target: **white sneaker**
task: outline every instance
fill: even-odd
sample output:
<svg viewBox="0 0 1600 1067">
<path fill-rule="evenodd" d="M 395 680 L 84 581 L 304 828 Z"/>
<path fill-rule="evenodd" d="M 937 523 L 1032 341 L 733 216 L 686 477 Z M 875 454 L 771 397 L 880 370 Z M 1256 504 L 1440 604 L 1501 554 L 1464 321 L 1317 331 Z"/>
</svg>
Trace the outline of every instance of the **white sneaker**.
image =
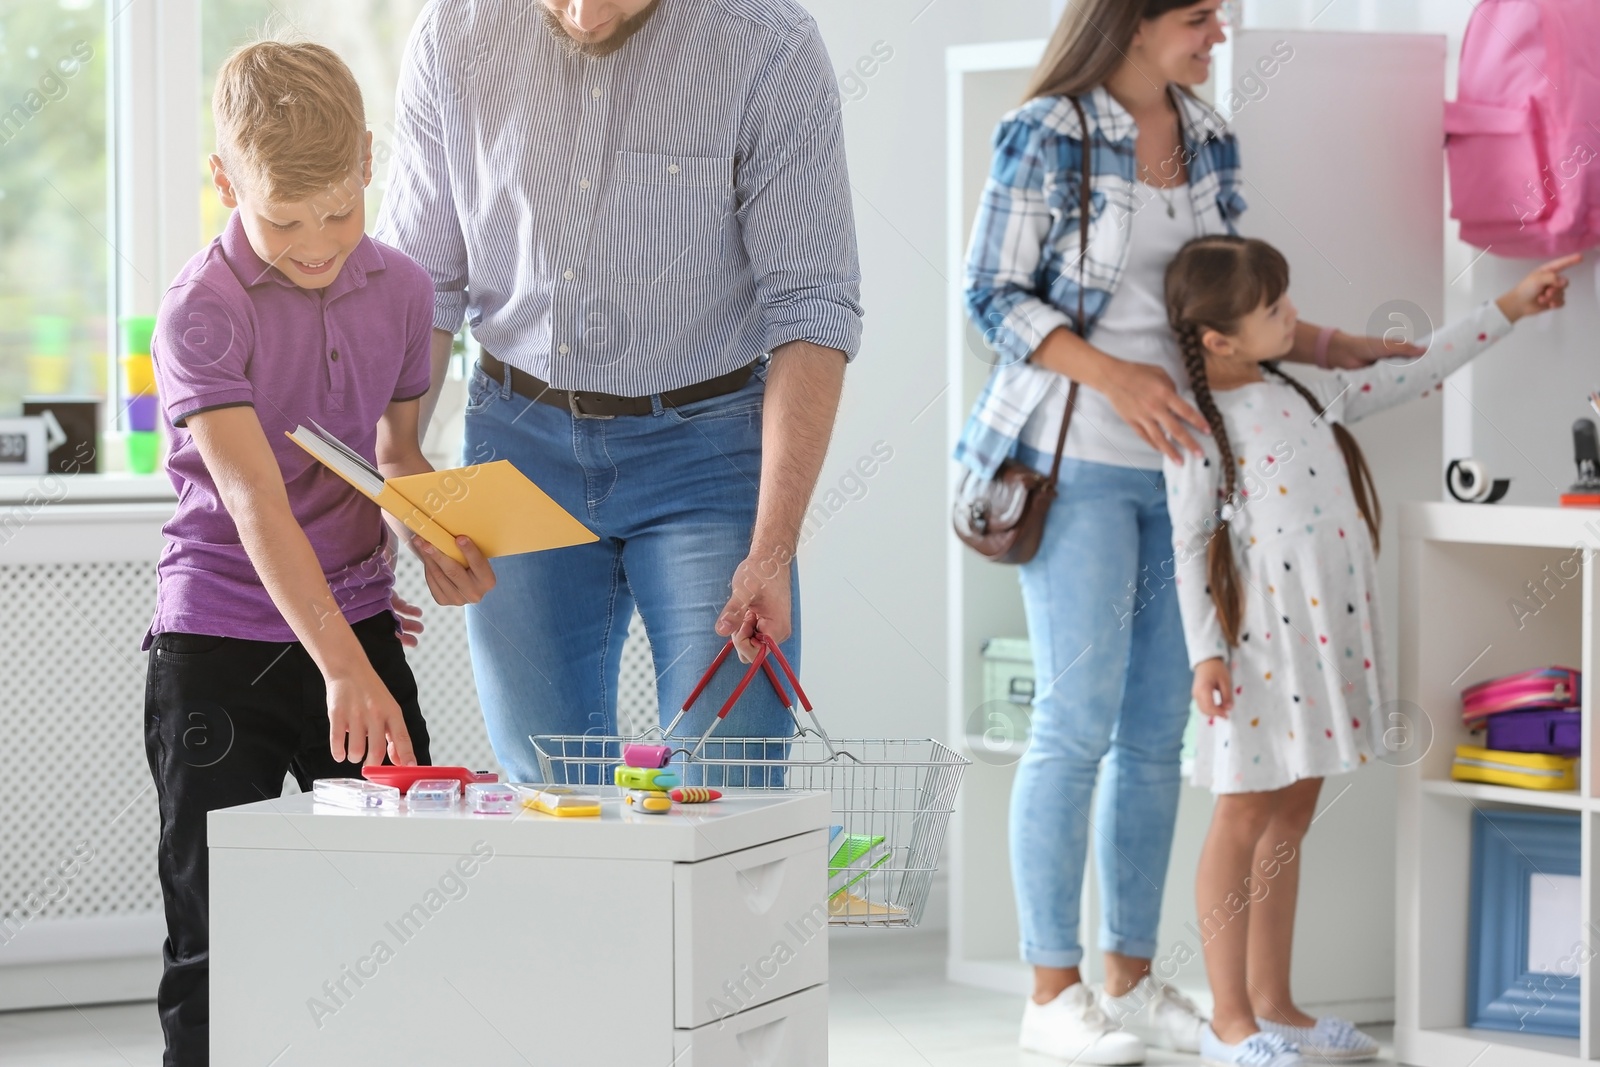
<svg viewBox="0 0 1600 1067">
<path fill-rule="evenodd" d="M 1229 1045 L 1222 1042 L 1208 1024 L 1202 1031 L 1200 1055 L 1202 1067 L 1308 1067 L 1308 1062 L 1301 1055 L 1295 1044 L 1276 1034 L 1263 1031 L 1251 1035 L 1237 1044 Z"/>
<path fill-rule="evenodd" d="M 1028 998 L 1022 1023 L 1020 1043 L 1022 1049 L 1069 1060 L 1079 1064 L 1108 1065 L 1141 1065 L 1145 1059 L 1145 1046 L 1136 1036 L 1116 1030 L 1096 1003 L 1096 996 L 1081 982 L 1068 987 L 1046 1004 L 1039 1004 Z"/>
<path fill-rule="evenodd" d="M 1310 1062 L 1359 1062 L 1375 1059 L 1380 1050 L 1379 1043 L 1340 1017 L 1319 1017 L 1313 1027 L 1293 1027 L 1258 1018 L 1257 1023 L 1261 1030 L 1278 1035 L 1298 1045 L 1304 1057 Z"/>
<path fill-rule="evenodd" d="M 1099 1005 L 1113 1025 L 1139 1038 L 1146 1046 L 1193 1054 L 1200 1051 L 1200 1035 L 1208 1023 L 1196 1004 L 1173 987 L 1146 974 L 1136 986 L 1123 996 L 1114 997 L 1101 990 Z"/>
</svg>

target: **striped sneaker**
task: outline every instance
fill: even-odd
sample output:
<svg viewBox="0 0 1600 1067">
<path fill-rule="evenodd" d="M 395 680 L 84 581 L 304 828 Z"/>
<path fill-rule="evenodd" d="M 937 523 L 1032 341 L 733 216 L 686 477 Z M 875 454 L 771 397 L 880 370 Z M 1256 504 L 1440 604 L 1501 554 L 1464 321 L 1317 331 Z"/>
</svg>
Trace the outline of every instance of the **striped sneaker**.
<svg viewBox="0 0 1600 1067">
<path fill-rule="evenodd" d="M 1380 1051 L 1379 1043 L 1347 1021 L 1336 1017 L 1319 1017 L 1313 1027 L 1294 1027 L 1258 1018 L 1257 1023 L 1262 1031 L 1275 1034 L 1298 1045 L 1302 1054 L 1309 1063 L 1347 1063 L 1374 1060 Z"/>
</svg>

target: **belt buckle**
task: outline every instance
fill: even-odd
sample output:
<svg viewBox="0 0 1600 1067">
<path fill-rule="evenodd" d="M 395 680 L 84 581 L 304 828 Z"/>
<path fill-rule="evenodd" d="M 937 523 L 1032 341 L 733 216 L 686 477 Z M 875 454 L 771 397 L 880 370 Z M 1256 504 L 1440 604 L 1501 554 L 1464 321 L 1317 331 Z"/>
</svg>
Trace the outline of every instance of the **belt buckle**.
<svg viewBox="0 0 1600 1067">
<path fill-rule="evenodd" d="M 575 391 L 568 391 L 567 395 L 569 411 L 574 419 L 597 419 L 604 420 L 615 419 L 614 415 L 603 415 L 586 413 L 580 410 L 578 404 L 579 394 Z"/>
</svg>

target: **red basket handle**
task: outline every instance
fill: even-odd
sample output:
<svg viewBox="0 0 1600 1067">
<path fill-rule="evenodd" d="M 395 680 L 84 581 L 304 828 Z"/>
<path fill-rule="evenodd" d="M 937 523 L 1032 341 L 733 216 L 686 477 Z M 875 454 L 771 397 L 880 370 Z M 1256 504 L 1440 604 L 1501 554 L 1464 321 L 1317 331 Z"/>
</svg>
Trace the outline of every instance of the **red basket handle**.
<svg viewBox="0 0 1600 1067">
<path fill-rule="evenodd" d="M 716 715 L 717 720 L 723 720 L 741 696 L 758 670 L 763 670 L 783 705 L 792 707 L 792 702 L 767 657 L 775 651 L 786 674 L 793 680 L 794 674 L 773 641 L 765 635 L 758 635 L 759 649 L 741 678 Z M 698 699 L 734 648 L 734 642 L 730 639 L 719 652 L 682 705 L 682 712 L 686 713 Z"/>
<path fill-rule="evenodd" d="M 813 706 L 801 687 L 796 674 L 784 655 L 776 640 L 764 633 L 757 633 L 757 638 L 769 651 L 772 658 L 776 659 L 800 703 L 807 712 L 814 712 Z M 773 678 L 774 687 L 778 687 L 777 679 Z M 770 664 L 767 669 L 770 676 Z M 779 687 L 780 695 L 783 690 Z"/>
</svg>

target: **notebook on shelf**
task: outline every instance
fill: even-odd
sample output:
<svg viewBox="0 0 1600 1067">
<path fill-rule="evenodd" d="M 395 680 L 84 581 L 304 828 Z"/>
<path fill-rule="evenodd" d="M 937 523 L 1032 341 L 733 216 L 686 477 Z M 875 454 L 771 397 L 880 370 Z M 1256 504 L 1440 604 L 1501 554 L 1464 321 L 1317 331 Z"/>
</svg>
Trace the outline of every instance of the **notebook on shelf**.
<svg viewBox="0 0 1600 1067">
<path fill-rule="evenodd" d="M 286 434 L 291 440 L 430 544 L 462 566 L 467 562 L 454 538 L 468 536 L 486 557 L 497 557 L 593 542 L 599 539 L 506 460 L 386 479 L 371 463 L 314 421 Z"/>
</svg>

